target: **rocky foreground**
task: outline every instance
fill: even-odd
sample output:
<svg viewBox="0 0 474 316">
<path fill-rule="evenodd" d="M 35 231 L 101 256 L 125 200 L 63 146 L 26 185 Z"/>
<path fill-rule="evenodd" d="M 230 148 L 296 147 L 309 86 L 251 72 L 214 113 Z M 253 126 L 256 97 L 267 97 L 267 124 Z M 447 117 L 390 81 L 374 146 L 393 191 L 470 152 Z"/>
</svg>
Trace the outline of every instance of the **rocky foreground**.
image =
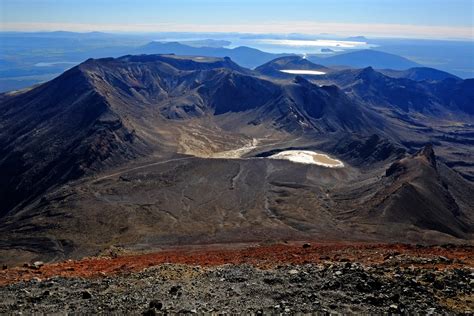
<svg viewBox="0 0 474 316">
<path fill-rule="evenodd" d="M 323 312 L 354 313 L 474 313 L 474 249 L 469 246 L 428 247 L 399 245 L 329 246 L 307 244 L 258 246 L 243 249 L 211 250 L 177 250 L 160 253 L 117 257 L 92 258 L 47 265 L 40 263 L 13 268 L 5 268 L 0 274 L 0 313 L 119 313 L 152 315 L 165 312 L 180 313 L 232 313 L 236 312 L 265 313 Z"/>
</svg>

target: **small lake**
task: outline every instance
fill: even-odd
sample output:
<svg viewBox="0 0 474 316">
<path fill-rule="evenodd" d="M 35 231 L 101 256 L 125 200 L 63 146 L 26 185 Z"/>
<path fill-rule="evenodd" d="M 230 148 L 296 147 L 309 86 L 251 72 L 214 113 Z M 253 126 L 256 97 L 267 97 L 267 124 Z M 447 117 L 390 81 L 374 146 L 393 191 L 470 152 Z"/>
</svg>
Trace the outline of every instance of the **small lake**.
<svg viewBox="0 0 474 316">
<path fill-rule="evenodd" d="M 312 70 L 305 70 L 287 69 L 283 69 L 285 70 L 280 70 L 280 72 L 291 74 L 302 75 L 322 75 L 326 74 L 325 72 Z"/>
<path fill-rule="evenodd" d="M 283 151 L 268 157 L 268 158 L 273 159 L 277 159 L 288 160 L 292 162 L 306 164 L 314 164 L 325 167 L 332 168 L 340 168 L 344 167 L 344 163 L 342 161 L 329 157 L 328 155 L 306 150 L 286 150 L 288 151 Z"/>
</svg>

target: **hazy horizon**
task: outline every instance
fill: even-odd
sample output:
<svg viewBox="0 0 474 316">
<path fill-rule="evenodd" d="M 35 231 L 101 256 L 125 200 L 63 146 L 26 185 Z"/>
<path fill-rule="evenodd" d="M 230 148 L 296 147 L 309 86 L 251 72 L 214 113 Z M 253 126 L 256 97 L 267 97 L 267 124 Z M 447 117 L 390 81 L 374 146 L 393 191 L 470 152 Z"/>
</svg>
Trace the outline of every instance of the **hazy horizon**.
<svg viewBox="0 0 474 316">
<path fill-rule="evenodd" d="M 372 0 L 335 2 L 329 1 L 307 1 L 297 0 L 290 3 L 283 1 L 218 1 L 214 0 L 196 1 L 158 1 L 142 0 L 131 3 L 123 0 L 113 1 L 107 0 L 98 2 L 90 0 L 82 1 L 67 0 L 59 2 L 52 0 L 29 1 L 21 0 L 5 0 L 0 3 L 1 13 L 0 31 L 26 31 L 30 32 L 47 31 L 99 32 L 118 33 L 148 33 L 175 32 L 212 33 L 287 34 L 296 33 L 312 35 L 320 35 L 326 33 L 336 36 L 352 36 L 361 35 L 370 37 L 473 40 L 473 2 L 468 0 L 442 1 L 426 1 L 422 0 L 410 1 L 376 1 Z"/>
</svg>

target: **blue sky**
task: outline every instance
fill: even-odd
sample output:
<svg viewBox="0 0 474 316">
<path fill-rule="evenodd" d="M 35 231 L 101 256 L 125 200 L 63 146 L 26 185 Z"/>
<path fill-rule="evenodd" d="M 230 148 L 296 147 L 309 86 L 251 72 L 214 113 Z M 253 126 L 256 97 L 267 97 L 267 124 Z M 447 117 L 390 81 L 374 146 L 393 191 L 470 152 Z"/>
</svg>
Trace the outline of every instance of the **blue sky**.
<svg viewBox="0 0 474 316">
<path fill-rule="evenodd" d="M 368 35 L 414 37 L 473 38 L 474 0 L 305 0 L 241 0 L 237 1 L 223 0 L 136 0 L 132 1 L 114 0 L 0 0 L 1 26 L 3 30 L 33 30 L 114 31 L 207 31 L 228 32 L 237 31 L 262 33 L 266 32 L 285 33 L 325 33 L 344 34 L 364 32 Z"/>
</svg>

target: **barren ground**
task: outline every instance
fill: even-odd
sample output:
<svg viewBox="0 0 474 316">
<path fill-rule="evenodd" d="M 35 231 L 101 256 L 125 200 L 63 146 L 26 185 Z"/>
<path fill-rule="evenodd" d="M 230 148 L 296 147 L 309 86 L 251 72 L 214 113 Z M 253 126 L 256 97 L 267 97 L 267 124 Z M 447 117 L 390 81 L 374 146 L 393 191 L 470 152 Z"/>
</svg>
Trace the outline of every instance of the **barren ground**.
<svg viewBox="0 0 474 316">
<path fill-rule="evenodd" d="M 34 266 L 26 264 L 22 267 L 7 268 L 0 272 L 0 312 L 35 312 L 58 313 L 79 312 L 96 313 L 123 312 L 135 314 L 146 313 L 150 315 L 159 312 L 224 312 L 284 313 L 317 311 L 324 312 L 374 312 L 469 313 L 474 310 L 474 249 L 470 246 L 425 246 L 394 244 L 375 244 L 315 243 L 291 242 L 293 243 L 217 245 L 174 248 L 155 253 L 139 254 L 121 253 L 120 249 L 112 249 L 106 256 Z"/>
</svg>

